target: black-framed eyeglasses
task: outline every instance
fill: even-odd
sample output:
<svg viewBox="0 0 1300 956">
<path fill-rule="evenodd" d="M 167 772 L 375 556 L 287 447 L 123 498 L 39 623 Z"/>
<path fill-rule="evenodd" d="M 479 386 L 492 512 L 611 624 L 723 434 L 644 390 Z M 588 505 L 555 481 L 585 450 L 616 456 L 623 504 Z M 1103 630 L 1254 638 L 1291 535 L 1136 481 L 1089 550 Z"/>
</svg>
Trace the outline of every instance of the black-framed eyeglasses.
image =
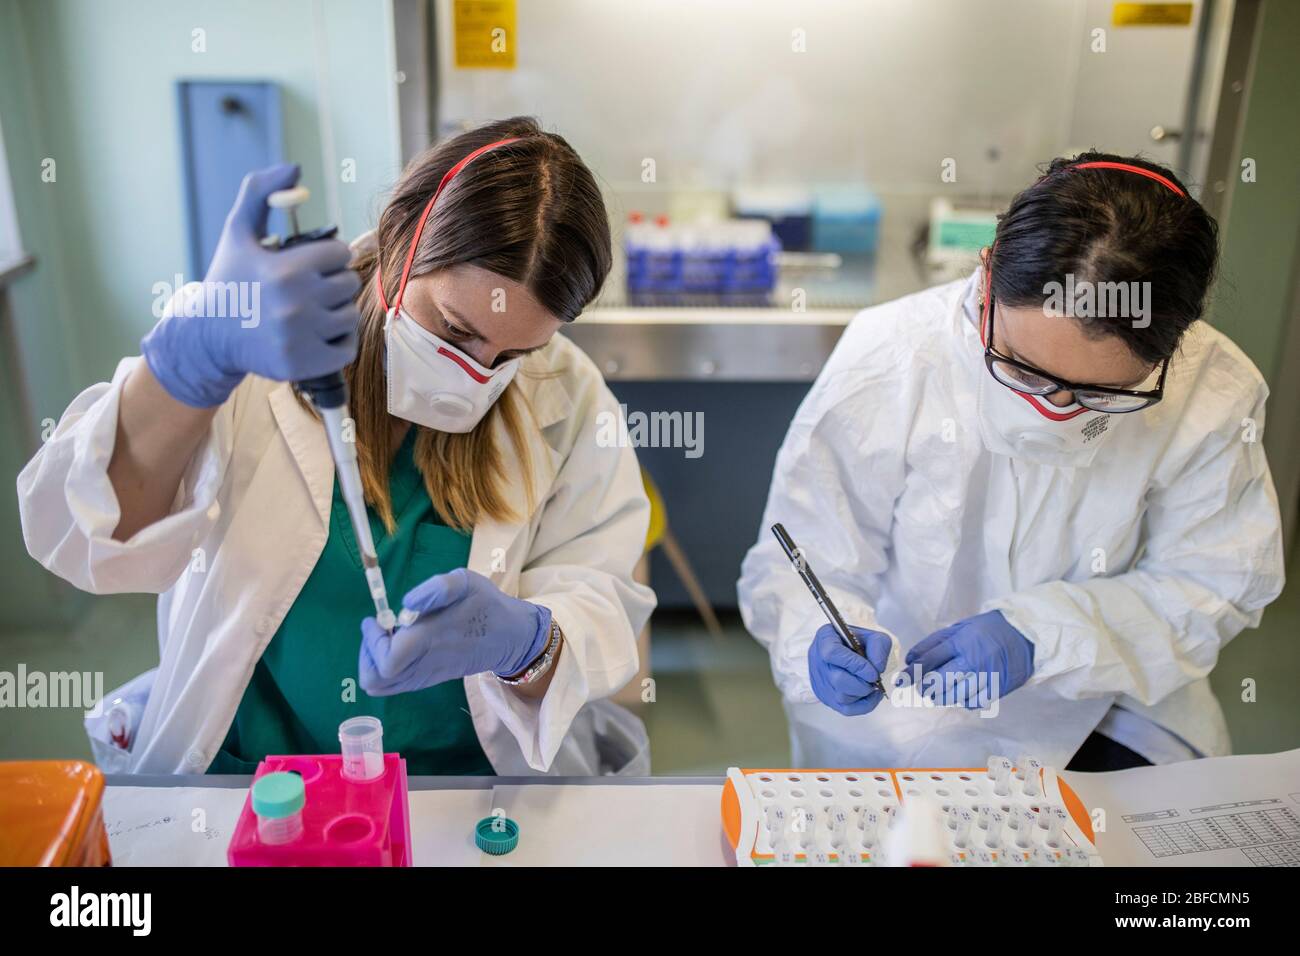
<svg viewBox="0 0 1300 956">
<path fill-rule="evenodd" d="M 1024 394 L 1042 396 L 1061 391 L 1071 392 L 1078 404 L 1091 410 L 1111 414 L 1123 414 L 1141 410 L 1160 402 L 1163 396 L 1163 388 L 1169 364 L 1169 357 L 1163 361 L 1155 389 L 1143 391 L 1088 384 L 1079 384 L 1060 379 L 1042 370 L 999 353 L 994 349 L 993 340 L 995 305 L 990 288 L 987 295 L 988 333 L 984 354 L 986 367 L 995 380 L 1007 387 Z"/>
</svg>

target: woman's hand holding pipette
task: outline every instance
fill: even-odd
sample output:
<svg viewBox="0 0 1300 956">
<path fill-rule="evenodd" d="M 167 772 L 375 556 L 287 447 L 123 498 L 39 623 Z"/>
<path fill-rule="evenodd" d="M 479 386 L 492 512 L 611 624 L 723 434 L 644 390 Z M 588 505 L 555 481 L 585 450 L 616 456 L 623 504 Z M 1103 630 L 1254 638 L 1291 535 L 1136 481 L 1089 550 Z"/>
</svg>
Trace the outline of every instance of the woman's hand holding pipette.
<svg viewBox="0 0 1300 956">
<path fill-rule="evenodd" d="M 357 275 L 348 267 L 351 256 L 347 245 L 333 238 L 271 251 L 260 245 L 266 231 L 269 194 L 292 186 L 298 178 L 297 166 L 282 165 L 250 173 L 245 178 L 202 284 L 190 284 L 174 295 L 160 321 L 142 342 L 142 352 L 154 377 L 174 399 L 197 409 L 221 405 L 249 372 L 280 381 L 298 381 L 339 371 L 355 357 L 359 314 L 353 300 L 360 285 Z"/>
<path fill-rule="evenodd" d="M 372 616 L 363 620 L 359 667 L 360 684 L 368 695 L 385 696 L 426 688 L 446 681 L 485 672 L 509 678 L 525 670 L 546 649 L 551 627 L 551 612 L 547 608 L 506 595 L 487 578 L 463 568 L 432 577 L 406 594 L 403 603 L 403 623 L 391 635 Z"/>
</svg>

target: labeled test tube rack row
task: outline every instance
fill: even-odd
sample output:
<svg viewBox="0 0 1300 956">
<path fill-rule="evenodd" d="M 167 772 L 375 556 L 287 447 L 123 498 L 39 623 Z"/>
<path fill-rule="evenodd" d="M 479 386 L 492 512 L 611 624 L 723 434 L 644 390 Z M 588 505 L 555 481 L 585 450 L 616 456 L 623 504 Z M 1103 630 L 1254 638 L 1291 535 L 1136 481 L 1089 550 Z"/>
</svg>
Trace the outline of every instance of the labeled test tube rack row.
<svg viewBox="0 0 1300 956">
<path fill-rule="evenodd" d="M 730 768 L 722 797 L 723 826 L 739 865 L 1099 866 L 1102 861 L 1094 845 L 1091 822 L 1082 803 L 1055 771 L 1026 756 L 1015 762 L 1000 756 L 991 758 L 987 768 L 819 770 Z"/>
</svg>

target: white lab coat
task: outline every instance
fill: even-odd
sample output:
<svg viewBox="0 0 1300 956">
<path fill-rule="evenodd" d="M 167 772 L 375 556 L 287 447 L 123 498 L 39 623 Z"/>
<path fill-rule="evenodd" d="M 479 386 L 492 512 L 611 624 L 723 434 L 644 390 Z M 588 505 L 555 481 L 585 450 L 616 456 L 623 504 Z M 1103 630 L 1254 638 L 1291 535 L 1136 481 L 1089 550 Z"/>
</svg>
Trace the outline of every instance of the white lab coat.
<svg viewBox="0 0 1300 956">
<path fill-rule="evenodd" d="M 863 312 L 853 320 L 797 413 L 780 450 L 760 536 L 743 563 L 738 596 L 746 626 L 767 648 L 791 723 L 797 766 L 981 766 L 991 754 L 1031 754 L 1062 767 L 1113 706 L 1160 726 L 1203 756 L 1230 752 L 1223 715 L 1206 679 L 1226 641 L 1257 621 L 1283 585 L 1280 517 L 1262 445 L 1266 386 L 1256 368 L 1230 340 L 1201 321 L 1192 327 L 1170 365 L 1163 402 L 1146 411 L 1110 417 L 1110 434 L 1089 467 L 1057 469 L 988 452 L 979 434 L 976 390 L 986 373 L 977 326 L 979 273 Z M 902 651 L 944 625 L 995 608 L 1035 645 L 1035 672 L 1029 683 L 1002 699 L 996 718 L 958 709 L 899 708 L 886 701 L 869 715 L 845 718 L 816 700 L 809 682 L 806 651 L 825 618 L 767 528 L 782 521 L 850 624 L 889 631 Z"/>
<path fill-rule="evenodd" d="M 105 470 L 112 454 L 123 383 L 138 357 L 122 361 L 111 384 L 97 384 L 74 399 L 51 438 L 18 477 L 20 508 L 27 548 L 45 567 L 90 593 L 158 592 L 157 625 L 161 659 L 131 752 L 111 769 L 144 773 L 195 773 L 205 771 L 225 737 L 255 665 L 311 573 L 326 542 L 335 473 L 323 427 L 297 400 L 289 385 L 249 376 L 221 408 L 186 473 L 171 513 L 123 543 L 111 538 L 121 511 Z M 546 348 L 529 356 L 516 379 L 541 429 L 530 431 L 536 510 L 519 524 L 482 520 L 474 528 L 468 567 L 492 579 L 504 592 L 549 608 L 565 633 L 565 645 L 544 698 L 529 701 L 485 673 L 464 678 L 466 696 L 479 741 L 498 774 L 648 773 L 648 742 L 639 720 L 605 699 L 637 672 L 636 638 L 654 606 L 653 592 L 631 580 L 632 569 L 643 551 L 650 512 L 633 450 L 597 441 L 602 411 L 617 421 L 617 404 L 588 356 L 559 334 Z M 519 473 L 505 482 L 518 513 L 525 513 Z M 518 458 L 506 451 L 507 469 L 519 470 Z"/>
</svg>

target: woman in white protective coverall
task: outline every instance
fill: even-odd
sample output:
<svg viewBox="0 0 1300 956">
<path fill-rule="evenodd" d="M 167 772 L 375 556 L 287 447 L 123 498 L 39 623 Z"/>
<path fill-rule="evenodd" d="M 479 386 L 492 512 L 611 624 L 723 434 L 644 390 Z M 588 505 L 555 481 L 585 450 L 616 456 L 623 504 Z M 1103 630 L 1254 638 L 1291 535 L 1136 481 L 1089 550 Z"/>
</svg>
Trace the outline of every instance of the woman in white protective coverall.
<svg viewBox="0 0 1300 956">
<path fill-rule="evenodd" d="M 630 576 L 644 546 L 650 512 L 632 449 L 596 440 L 605 415 L 617 421 L 617 404 L 590 360 L 557 331 L 595 298 L 611 266 L 607 213 L 594 177 L 567 143 L 528 118 L 483 125 L 432 148 L 407 166 L 373 233 L 351 250 L 331 238 L 273 250 L 262 247 L 269 195 L 296 182 L 297 169 L 279 166 L 246 177 L 203 284 L 176 296 L 142 344 L 143 357 L 124 359 L 112 381 L 81 393 L 18 482 L 26 546 L 45 566 L 86 591 L 158 593 L 159 669 L 129 685 L 125 698 L 142 706 L 138 726 L 112 737 L 90 720 L 97 757 L 111 769 L 147 773 L 250 772 L 267 753 L 337 753 L 339 722 L 361 714 L 381 717 L 386 751 L 402 753 L 412 773 L 529 774 L 648 773 L 648 747 L 641 722 L 604 699 L 637 672 L 636 636 L 653 608 L 653 594 Z M 378 624 L 321 419 L 291 383 L 342 369 L 347 379 L 368 516 L 390 595 L 409 612 L 391 635 Z M 258 315 L 228 317 L 203 293 L 241 283 L 258 290 Z"/>
<path fill-rule="evenodd" d="M 863 311 L 852 321 L 796 415 L 778 456 L 762 532 L 744 561 L 738 596 L 747 627 L 768 649 L 791 726 L 796 767 L 979 767 L 992 755 L 1033 755 L 1058 767 L 1098 771 L 1230 752 L 1224 717 L 1206 679 L 1226 642 L 1257 621 L 1284 584 L 1279 512 L 1262 445 L 1266 384 L 1250 360 L 1226 337 L 1199 320 L 1217 261 L 1216 224 L 1168 170 L 1142 160 L 1090 153 L 1053 161 L 1045 175 L 1013 200 L 974 276 Z M 782 522 L 865 647 L 865 658 L 843 647 L 767 528 Z"/>
</svg>

